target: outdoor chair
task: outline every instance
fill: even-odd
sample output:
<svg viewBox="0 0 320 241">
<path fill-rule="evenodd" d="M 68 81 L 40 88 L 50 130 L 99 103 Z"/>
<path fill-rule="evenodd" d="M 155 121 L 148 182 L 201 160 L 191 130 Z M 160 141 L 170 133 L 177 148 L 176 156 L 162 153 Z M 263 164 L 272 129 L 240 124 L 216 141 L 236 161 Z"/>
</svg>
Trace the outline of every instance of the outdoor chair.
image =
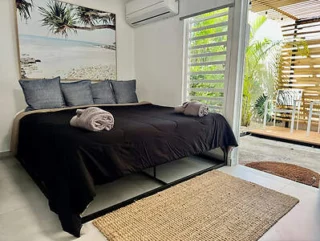
<svg viewBox="0 0 320 241">
<path fill-rule="evenodd" d="M 313 111 L 314 105 L 320 105 L 320 101 L 311 101 L 310 104 L 309 115 L 307 129 L 307 136 L 311 135 L 310 134 L 311 128 L 312 117 L 313 115 L 317 115 L 319 119 L 318 124 L 318 133 L 320 133 L 320 111 Z"/>
<path fill-rule="evenodd" d="M 291 114 L 291 125 L 290 132 L 293 133 L 294 128 L 294 124 L 296 113 L 298 114 L 297 123 L 296 129 L 298 130 L 299 126 L 300 110 L 301 103 L 303 90 L 299 89 L 281 89 L 277 91 L 277 93 L 276 100 L 271 105 L 271 111 L 274 116 L 273 123 L 274 127 L 276 123 L 276 118 L 278 113 L 282 113 Z M 267 100 L 265 103 L 265 108 L 263 125 L 264 129 L 266 127 L 268 108 L 270 101 L 271 100 Z"/>
</svg>

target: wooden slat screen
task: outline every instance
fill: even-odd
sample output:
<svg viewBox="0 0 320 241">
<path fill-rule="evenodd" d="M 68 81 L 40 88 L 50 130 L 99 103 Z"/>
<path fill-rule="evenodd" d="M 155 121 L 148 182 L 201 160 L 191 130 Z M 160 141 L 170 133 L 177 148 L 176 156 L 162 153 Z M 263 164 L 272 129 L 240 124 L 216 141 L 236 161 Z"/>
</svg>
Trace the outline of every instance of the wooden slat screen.
<svg viewBox="0 0 320 241">
<path fill-rule="evenodd" d="M 300 116 L 301 121 L 307 121 L 309 111 L 310 101 L 315 100 L 320 101 L 320 20 L 315 20 L 313 21 L 298 21 L 294 24 L 287 25 L 282 27 L 282 30 L 284 38 L 284 44 L 282 48 L 279 76 L 278 89 L 284 89 L 288 88 L 299 89 L 303 89 L 303 95 Z M 282 114 L 281 119 L 289 121 L 289 116 Z M 320 111 L 320 107 L 317 105 L 315 111 Z M 314 116 L 313 120 L 318 121 Z"/>
</svg>

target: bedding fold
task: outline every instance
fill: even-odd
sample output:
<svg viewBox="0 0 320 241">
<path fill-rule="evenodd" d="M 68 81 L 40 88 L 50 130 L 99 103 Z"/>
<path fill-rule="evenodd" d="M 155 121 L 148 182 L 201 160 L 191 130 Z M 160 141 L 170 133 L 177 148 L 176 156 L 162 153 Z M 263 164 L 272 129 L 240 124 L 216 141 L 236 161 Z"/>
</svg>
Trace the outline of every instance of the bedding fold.
<svg viewBox="0 0 320 241">
<path fill-rule="evenodd" d="M 109 131 L 113 128 L 114 124 L 114 119 L 113 115 L 109 112 L 101 109 L 97 107 L 90 107 L 86 109 L 78 109 L 76 110 L 76 114 L 70 121 L 70 125 L 74 127 L 82 128 L 87 130 L 97 132 L 95 131 L 100 131 L 105 130 Z"/>
<path fill-rule="evenodd" d="M 131 106 L 135 106 L 148 105 L 152 103 L 145 101 L 141 101 L 143 102 L 136 103 L 116 104 L 103 104 L 87 105 L 70 107 L 56 108 L 46 109 L 42 109 L 30 111 L 25 111 L 23 110 L 17 113 L 14 119 L 12 127 L 11 138 L 10 147 L 10 151 L 13 155 L 17 155 L 17 151 L 19 140 L 20 122 L 24 117 L 35 114 L 46 113 L 52 113 L 59 112 L 67 110 L 75 110 L 80 108 L 97 107 L 111 107 L 116 106 L 120 107 Z"/>
</svg>

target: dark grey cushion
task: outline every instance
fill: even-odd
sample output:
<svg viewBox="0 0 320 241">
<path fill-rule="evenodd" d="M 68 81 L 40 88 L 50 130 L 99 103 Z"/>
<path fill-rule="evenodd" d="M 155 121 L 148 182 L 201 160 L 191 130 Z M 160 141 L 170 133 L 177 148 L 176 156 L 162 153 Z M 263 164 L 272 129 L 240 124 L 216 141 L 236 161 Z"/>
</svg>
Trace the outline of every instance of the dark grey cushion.
<svg viewBox="0 0 320 241">
<path fill-rule="evenodd" d="M 26 102 L 28 105 L 27 110 L 47 109 L 50 108 L 60 108 L 65 106 L 65 104 L 61 90 L 60 85 L 60 77 L 57 77 L 53 79 L 29 80 L 20 80 L 19 82 L 23 90 Z"/>
<path fill-rule="evenodd" d="M 97 104 L 115 104 L 116 102 L 112 87 L 110 81 L 106 80 L 108 81 L 104 81 L 94 84 L 91 85 L 92 94 L 94 103 Z"/>
<path fill-rule="evenodd" d="M 136 80 L 132 80 L 128 81 L 111 81 L 117 103 L 137 103 L 138 101 L 138 99 L 136 93 Z"/>
<path fill-rule="evenodd" d="M 62 83 L 61 85 L 61 89 L 66 102 L 67 106 L 72 106 L 89 105 L 94 104 L 91 89 L 91 81 L 89 80 L 84 80 L 80 81 L 71 83 Z"/>
</svg>

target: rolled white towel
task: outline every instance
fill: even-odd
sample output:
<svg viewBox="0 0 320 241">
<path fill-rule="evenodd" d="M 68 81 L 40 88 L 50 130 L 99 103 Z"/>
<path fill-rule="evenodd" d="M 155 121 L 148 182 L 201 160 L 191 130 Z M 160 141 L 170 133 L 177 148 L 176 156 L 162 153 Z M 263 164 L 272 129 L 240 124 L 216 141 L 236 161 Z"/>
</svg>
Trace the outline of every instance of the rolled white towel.
<svg viewBox="0 0 320 241">
<path fill-rule="evenodd" d="M 209 107 L 206 105 L 202 104 L 199 109 L 199 114 L 198 112 L 199 117 L 201 117 L 205 116 L 209 114 Z"/>
<path fill-rule="evenodd" d="M 86 109 L 79 109 L 76 111 L 77 115 L 73 117 L 70 121 L 71 126 L 83 128 L 91 131 L 95 131 L 108 130 L 108 131 L 112 129 L 114 125 L 114 118 L 112 114 L 97 107 L 90 107 Z"/>
<path fill-rule="evenodd" d="M 193 116 L 197 116 L 202 117 L 208 115 L 209 111 L 209 109 L 207 105 L 201 103 L 201 102 L 194 101 L 192 102 L 188 102 L 188 103 L 184 111 L 185 116 L 186 115 Z"/>
</svg>

